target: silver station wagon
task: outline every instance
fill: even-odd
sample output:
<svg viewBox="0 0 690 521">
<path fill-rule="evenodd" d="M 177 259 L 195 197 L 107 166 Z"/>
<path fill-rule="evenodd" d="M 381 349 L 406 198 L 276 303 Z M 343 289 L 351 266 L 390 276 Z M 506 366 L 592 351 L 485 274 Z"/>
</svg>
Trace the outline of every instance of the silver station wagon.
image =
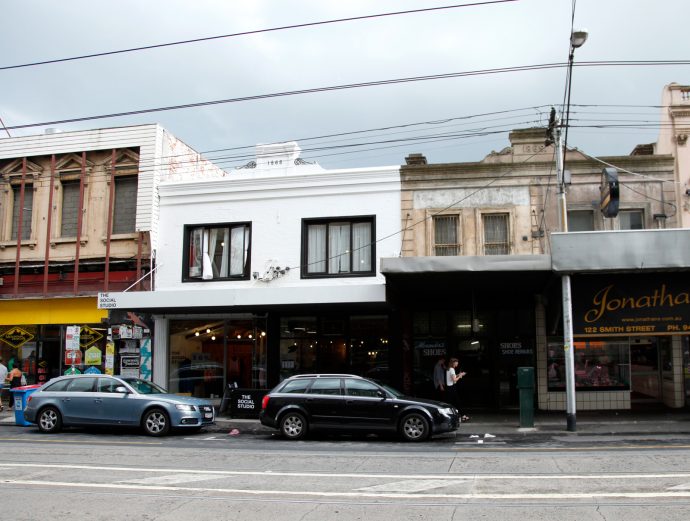
<svg viewBox="0 0 690 521">
<path fill-rule="evenodd" d="M 162 436 L 168 434 L 172 428 L 182 428 L 186 430 L 197 430 L 214 422 L 215 414 L 212 403 L 206 400 L 170 394 L 154 383 L 136 378 L 101 375 L 70 375 L 53 379 L 28 397 L 28 402 L 24 414 L 26 420 L 37 424 L 40 431 L 47 433 L 58 432 L 64 426 L 140 426 L 147 435 Z"/>
</svg>

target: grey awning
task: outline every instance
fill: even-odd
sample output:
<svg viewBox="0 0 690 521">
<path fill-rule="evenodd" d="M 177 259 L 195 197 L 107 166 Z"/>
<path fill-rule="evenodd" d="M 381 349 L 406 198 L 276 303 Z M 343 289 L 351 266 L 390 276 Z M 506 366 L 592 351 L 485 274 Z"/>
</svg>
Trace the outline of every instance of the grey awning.
<svg viewBox="0 0 690 521">
<path fill-rule="evenodd" d="M 553 267 L 555 272 L 587 272 L 690 269 L 690 229 L 666 229 L 662 230 L 629 230 L 586 232 L 554 233 L 551 236 Z"/>
<path fill-rule="evenodd" d="M 551 271 L 551 256 L 547 255 L 490 255 L 486 256 L 453 256 L 421 257 L 381 258 L 381 271 L 384 275 L 401 274 L 480 272 L 516 272 Z"/>
</svg>

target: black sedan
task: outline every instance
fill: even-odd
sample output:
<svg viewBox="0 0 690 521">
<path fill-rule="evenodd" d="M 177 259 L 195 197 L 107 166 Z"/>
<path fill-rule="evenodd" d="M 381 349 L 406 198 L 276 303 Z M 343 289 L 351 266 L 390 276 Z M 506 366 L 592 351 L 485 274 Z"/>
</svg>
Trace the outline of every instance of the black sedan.
<svg viewBox="0 0 690 521">
<path fill-rule="evenodd" d="M 405 441 L 422 441 L 434 434 L 457 430 L 460 421 L 458 410 L 445 403 L 430 400 L 408 397 L 389 387 L 359 376 L 334 374 L 310 374 L 294 376 L 283 381 L 263 398 L 260 420 L 263 425 L 279 429 L 286 438 L 294 440 L 303 438 L 310 431 L 381 433 L 398 433 Z"/>
</svg>

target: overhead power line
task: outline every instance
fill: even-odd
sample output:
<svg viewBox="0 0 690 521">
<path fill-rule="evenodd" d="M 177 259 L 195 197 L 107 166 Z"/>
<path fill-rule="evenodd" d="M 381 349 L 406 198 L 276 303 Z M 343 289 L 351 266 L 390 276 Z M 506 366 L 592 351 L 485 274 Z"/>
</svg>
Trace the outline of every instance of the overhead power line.
<svg viewBox="0 0 690 521">
<path fill-rule="evenodd" d="M 468 7 L 475 7 L 487 5 L 515 2 L 520 0 L 492 0 L 486 1 L 418 9 L 383 13 L 311 22 L 226 34 L 171 42 L 103 52 L 75 56 L 6 66 L 0 66 L 0 70 L 16 69 L 100 57 L 129 53 L 201 42 L 245 36 L 264 33 L 273 32 L 331 24 L 356 21 L 402 15 L 412 14 Z"/>
<path fill-rule="evenodd" d="M 121 112 L 90 116 L 79 117 L 45 122 L 8 126 L 7 129 L 12 130 L 37 127 L 138 115 L 166 111 L 242 102 L 306 94 L 310 94 L 350 89 L 434 80 L 515 72 L 552 69 L 567 67 L 567 63 L 558 62 L 541 64 L 487 69 L 391 79 L 313 88 L 224 99 Z M 654 61 L 648 60 L 646 61 L 600 61 L 580 62 L 576 65 L 583 67 L 588 66 L 647 66 L 690 65 L 690 60 L 662 60 Z"/>
</svg>

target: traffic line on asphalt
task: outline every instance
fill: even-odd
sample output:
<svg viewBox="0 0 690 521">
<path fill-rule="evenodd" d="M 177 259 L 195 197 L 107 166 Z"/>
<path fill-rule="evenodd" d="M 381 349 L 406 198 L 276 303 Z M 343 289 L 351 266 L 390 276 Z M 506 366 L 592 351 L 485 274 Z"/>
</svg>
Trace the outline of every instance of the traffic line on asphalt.
<svg viewBox="0 0 690 521">
<path fill-rule="evenodd" d="M 124 467 L 93 465 L 26 463 L 2 463 L 2 467 L 13 468 L 30 468 L 72 470 L 121 471 L 140 473 L 151 473 L 211 475 L 224 476 L 302 477 L 376 479 L 405 479 L 412 480 L 435 479 L 456 481 L 464 479 L 479 480 L 568 480 L 581 479 L 585 480 L 634 479 L 664 479 L 671 478 L 686 479 L 690 478 L 690 472 L 652 473 L 612 473 L 554 474 L 398 474 L 338 473 L 314 472 L 239 471 L 220 470 Z"/>
<path fill-rule="evenodd" d="M 468 500 L 535 500 L 540 499 L 547 500 L 570 499 L 624 498 L 631 499 L 667 498 L 690 498 L 690 491 L 628 492 L 557 493 L 507 493 L 503 494 L 493 493 L 442 494 L 434 493 L 383 493 L 361 492 L 330 492 L 308 491 L 243 489 L 230 488 L 180 487 L 158 485 L 135 485 L 112 483 L 55 482 L 40 480 L 8 480 L 0 480 L 1 484 L 28 486 L 89 489 L 135 490 L 139 493 L 147 493 L 151 491 L 206 493 L 257 496 L 288 496 L 321 497 L 369 498 L 412 499 L 445 499 Z"/>
<path fill-rule="evenodd" d="M 667 488 L 669 489 L 667 490 L 690 490 L 690 483 L 684 483 L 686 484 L 682 484 Z"/>
<path fill-rule="evenodd" d="M 405 492 L 420 492 L 437 488 L 442 488 L 454 484 L 468 483 L 472 480 L 460 478 L 453 482 L 438 479 L 430 480 L 399 481 L 355 489 L 357 491 L 380 492 L 396 492 L 400 493 Z"/>
<path fill-rule="evenodd" d="M 115 483 L 122 484 L 158 485 L 173 485 L 192 482 L 213 480 L 214 479 L 223 479 L 224 476 L 203 475 L 199 474 L 190 473 L 188 474 L 176 474 L 150 477 L 139 479 L 131 479 L 119 481 Z"/>
<path fill-rule="evenodd" d="M 610 446 L 597 446 L 575 447 L 526 447 L 494 448 L 488 449 L 492 451 L 511 452 L 549 452 L 582 451 L 594 452 L 601 451 L 644 450 L 642 449 L 667 450 L 690 449 L 690 445 L 632 445 Z M 467 449 L 455 448 L 456 451 Z M 485 446 L 492 444 L 490 443 L 484 443 Z M 476 445 L 474 442 L 469 444 Z"/>
</svg>

